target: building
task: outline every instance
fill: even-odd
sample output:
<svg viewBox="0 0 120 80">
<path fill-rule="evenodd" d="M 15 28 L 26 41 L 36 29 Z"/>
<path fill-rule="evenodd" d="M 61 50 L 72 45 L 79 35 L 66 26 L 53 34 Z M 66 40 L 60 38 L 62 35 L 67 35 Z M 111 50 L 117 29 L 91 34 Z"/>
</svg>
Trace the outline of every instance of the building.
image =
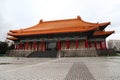
<svg viewBox="0 0 120 80">
<path fill-rule="evenodd" d="M 77 18 L 71 19 L 58 20 L 50 21 L 46 21 L 40 20 L 40 22 L 36 25 L 25 29 L 15 30 L 10 30 L 8 33 L 8 35 L 11 37 L 6 38 L 15 42 L 15 50 L 26 50 L 43 51 L 48 51 L 55 50 L 59 51 L 65 49 L 100 49 L 106 49 L 106 37 L 107 37 L 113 33 L 115 32 L 113 31 L 105 31 L 105 29 L 110 23 L 111 22 L 97 23 L 99 22 L 95 23 L 87 22 L 82 20 L 81 17 L 77 16 Z"/>
<path fill-rule="evenodd" d="M 109 49 L 113 49 L 118 52 L 120 52 L 120 40 L 108 40 L 107 44 L 108 42 L 108 47 Z"/>
</svg>

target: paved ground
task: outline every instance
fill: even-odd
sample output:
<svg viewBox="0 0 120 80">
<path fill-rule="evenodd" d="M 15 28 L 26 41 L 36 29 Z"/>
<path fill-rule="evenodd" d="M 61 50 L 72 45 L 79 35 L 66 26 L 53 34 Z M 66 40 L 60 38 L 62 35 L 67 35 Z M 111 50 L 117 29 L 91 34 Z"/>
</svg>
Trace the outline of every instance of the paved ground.
<svg viewBox="0 0 120 80">
<path fill-rule="evenodd" d="M 26 58 L 4 57 L 0 57 L 0 80 L 120 80 L 120 57 L 88 57 L 70 58 Z"/>
</svg>

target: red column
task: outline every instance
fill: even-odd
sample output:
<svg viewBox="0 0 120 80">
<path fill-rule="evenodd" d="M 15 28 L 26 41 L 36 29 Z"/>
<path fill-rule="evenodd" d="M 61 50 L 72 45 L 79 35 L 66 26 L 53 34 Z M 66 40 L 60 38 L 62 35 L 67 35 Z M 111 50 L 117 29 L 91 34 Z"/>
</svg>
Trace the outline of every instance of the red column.
<svg viewBox="0 0 120 80">
<path fill-rule="evenodd" d="M 37 46 L 38 45 L 37 51 L 38 50 L 39 52 L 40 48 L 40 42 L 38 42 Z"/>
<path fill-rule="evenodd" d="M 41 48 L 42 42 L 40 42 L 39 45 L 39 49 L 41 52 L 42 49 Z"/>
<path fill-rule="evenodd" d="M 100 49 L 104 49 L 102 47 L 102 41 L 100 41 Z"/>
<path fill-rule="evenodd" d="M 41 51 L 43 51 L 43 42 L 41 42 Z"/>
<path fill-rule="evenodd" d="M 22 48 L 23 46 L 23 50 L 25 50 L 25 43 L 23 43 Z"/>
<path fill-rule="evenodd" d="M 31 41 L 30 46 L 30 50 L 32 50 L 32 46 L 33 46 Z"/>
<path fill-rule="evenodd" d="M 89 46 L 91 49 L 91 42 L 89 40 Z"/>
<path fill-rule="evenodd" d="M 42 51 L 45 51 L 46 49 L 46 42 L 42 42 Z"/>
<path fill-rule="evenodd" d="M 22 48 L 20 49 L 24 50 L 25 49 L 25 45 L 24 42 L 21 44 Z"/>
<path fill-rule="evenodd" d="M 16 44 L 16 49 L 19 50 L 19 44 Z"/>
<path fill-rule="evenodd" d="M 25 45 L 25 50 L 28 50 L 28 42 L 26 42 Z"/>
<path fill-rule="evenodd" d="M 44 51 L 46 51 L 46 42 L 44 42 Z"/>
<path fill-rule="evenodd" d="M 58 42 L 58 50 L 61 50 L 61 43 L 59 39 Z"/>
<path fill-rule="evenodd" d="M 86 38 L 85 43 L 85 48 L 88 48 L 88 40 Z"/>
<path fill-rule="evenodd" d="M 107 49 L 106 46 L 106 39 L 104 42 L 104 48 Z"/>
<path fill-rule="evenodd" d="M 32 50 L 34 50 L 34 41 L 32 44 Z"/>
<path fill-rule="evenodd" d="M 34 46 L 34 50 L 38 49 L 37 48 L 37 43 L 35 41 Z"/>
<path fill-rule="evenodd" d="M 19 49 L 22 49 L 22 42 L 20 42 L 19 47 Z"/>
<path fill-rule="evenodd" d="M 20 44 L 19 42 L 17 46 L 18 50 L 20 50 Z"/>
<path fill-rule="evenodd" d="M 76 37 L 76 50 L 78 47 L 78 39 Z"/>
<path fill-rule="evenodd" d="M 45 51 L 46 49 L 46 42 L 41 42 L 41 51 Z"/>
<path fill-rule="evenodd" d="M 36 42 L 33 42 L 33 49 L 36 50 Z"/>
<path fill-rule="evenodd" d="M 94 45 L 95 43 L 95 49 L 97 49 L 97 42 L 95 40 Z"/>
<path fill-rule="evenodd" d="M 67 49 L 71 48 L 70 47 L 70 41 L 68 40 L 67 39 L 66 44 Z"/>
<path fill-rule="evenodd" d="M 28 50 L 26 49 L 27 43 L 27 42 L 23 43 L 25 44 L 24 50 Z"/>
<path fill-rule="evenodd" d="M 37 52 L 39 49 L 39 42 L 37 42 Z"/>
<path fill-rule="evenodd" d="M 32 42 L 31 45 L 31 50 L 35 49 L 34 48 L 34 42 Z"/>
</svg>

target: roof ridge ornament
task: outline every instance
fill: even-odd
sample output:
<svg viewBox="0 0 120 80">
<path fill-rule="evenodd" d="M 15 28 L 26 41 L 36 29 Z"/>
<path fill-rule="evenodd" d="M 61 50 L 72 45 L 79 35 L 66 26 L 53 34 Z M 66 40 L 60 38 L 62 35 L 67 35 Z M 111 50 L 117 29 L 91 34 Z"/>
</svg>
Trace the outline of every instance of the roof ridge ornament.
<svg viewBox="0 0 120 80">
<path fill-rule="evenodd" d="M 97 22 L 97 28 L 98 26 L 97 30 L 99 30 L 99 22 Z"/>
<path fill-rule="evenodd" d="M 79 16 L 77 16 L 77 19 L 81 20 L 81 17 Z"/>
<path fill-rule="evenodd" d="M 43 20 L 42 18 L 39 22 L 39 24 L 43 22 Z"/>
<path fill-rule="evenodd" d="M 20 29 L 20 32 L 23 32 L 23 29 Z"/>
</svg>

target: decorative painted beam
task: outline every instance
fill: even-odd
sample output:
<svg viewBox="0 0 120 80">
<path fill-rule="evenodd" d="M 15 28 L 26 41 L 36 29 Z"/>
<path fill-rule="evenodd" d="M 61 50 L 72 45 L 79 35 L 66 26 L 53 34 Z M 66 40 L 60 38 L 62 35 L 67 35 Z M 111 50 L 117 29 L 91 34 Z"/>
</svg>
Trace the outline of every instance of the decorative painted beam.
<svg viewBox="0 0 120 80">
<path fill-rule="evenodd" d="M 66 41 L 67 39 L 72 40 L 76 40 L 76 38 L 79 40 L 85 40 L 87 38 L 85 37 L 72 37 L 74 38 L 70 37 L 67 37 L 63 38 L 54 38 L 50 39 L 46 38 L 36 39 L 26 39 L 19 41 L 22 42 L 32 42 L 37 41 L 35 42 L 39 41 L 37 42 L 48 41 L 59 41 L 57 40 Z"/>
</svg>

